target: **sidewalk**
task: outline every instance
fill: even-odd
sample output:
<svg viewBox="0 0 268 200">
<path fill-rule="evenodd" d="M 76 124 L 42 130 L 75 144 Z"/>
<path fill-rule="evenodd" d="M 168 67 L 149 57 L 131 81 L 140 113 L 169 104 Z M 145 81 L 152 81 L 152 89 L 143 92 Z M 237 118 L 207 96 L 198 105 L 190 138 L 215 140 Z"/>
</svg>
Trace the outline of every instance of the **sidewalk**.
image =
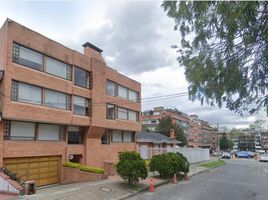
<svg viewBox="0 0 268 200">
<path fill-rule="evenodd" d="M 50 187 L 42 188 L 37 189 L 37 194 L 21 196 L 14 198 L 9 199 L 11 200 L 58 200 L 62 199 L 67 200 L 101 200 L 117 200 L 126 198 L 135 194 L 142 191 L 147 191 L 150 185 L 150 180 L 152 179 L 154 184 L 156 187 L 160 185 L 165 184 L 170 182 L 170 180 L 165 180 L 157 178 L 154 174 L 150 172 L 147 179 L 141 181 L 138 185 L 134 186 L 130 186 L 124 183 L 119 176 L 110 176 L 107 180 L 86 182 L 82 183 L 71 184 L 63 185 L 58 185 Z M 203 164 L 201 163 L 190 165 L 189 177 L 207 170 L 208 169 L 199 165 Z"/>
</svg>

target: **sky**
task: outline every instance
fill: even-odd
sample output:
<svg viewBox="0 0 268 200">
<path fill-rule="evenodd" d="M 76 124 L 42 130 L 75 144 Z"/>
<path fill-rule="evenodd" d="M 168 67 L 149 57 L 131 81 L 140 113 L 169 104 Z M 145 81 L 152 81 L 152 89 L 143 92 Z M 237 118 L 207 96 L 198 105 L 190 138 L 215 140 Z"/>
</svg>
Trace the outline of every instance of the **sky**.
<svg viewBox="0 0 268 200">
<path fill-rule="evenodd" d="M 97 46 L 103 50 L 103 56 L 107 65 L 132 78 L 140 82 L 142 86 L 141 98 L 187 92 L 188 84 L 184 76 L 184 68 L 178 64 L 177 59 L 178 55 L 175 50 L 170 47 L 173 45 L 179 45 L 180 41 L 180 37 L 179 33 L 174 31 L 174 21 L 166 16 L 160 1 L 140 1 L 91 0 L 87 1 L 48 1 L 44 2 L 30 1 L 26 2 L 20 1 L 15 1 L 1 2 L 0 13 L 0 24 L 3 24 L 7 17 L 58 42 L 70 48 L 83 52 L 82 44 L 89 42 Z M 188 99 L 188 95 L 176 98 L 146 102 L 142 103 L 142 110 L 147 110 L 159 106 L 163 106 L 167 108 L 176 108 L 181 111 L 188 114 L 197 114 L 199 118 L 208 121 L 214 126 L 218 123 L 220 127 L 225 126 L 229 128 L 244 128 L 258 119 L 268 120 L 264 111 L 253 115 L 246 114 L 242 116 L 224 108 L 213 107 L 206 105 L 201 105 L 199 101 L 192 102 Z"/>
</svg>

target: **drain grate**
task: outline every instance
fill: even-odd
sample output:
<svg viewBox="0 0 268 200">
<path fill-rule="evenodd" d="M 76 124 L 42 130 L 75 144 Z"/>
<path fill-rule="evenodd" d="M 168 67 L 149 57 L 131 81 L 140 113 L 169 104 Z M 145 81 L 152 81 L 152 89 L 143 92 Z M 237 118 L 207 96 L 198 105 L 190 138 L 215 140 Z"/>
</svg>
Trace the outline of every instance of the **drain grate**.
<svg viewBox="0 0 268 200">
<path fill-rule="evenodd" d="M 108 187 L 101 187 L 100 190 L 107 193 L 112 192 L 112 189 Z"/>
</svg>

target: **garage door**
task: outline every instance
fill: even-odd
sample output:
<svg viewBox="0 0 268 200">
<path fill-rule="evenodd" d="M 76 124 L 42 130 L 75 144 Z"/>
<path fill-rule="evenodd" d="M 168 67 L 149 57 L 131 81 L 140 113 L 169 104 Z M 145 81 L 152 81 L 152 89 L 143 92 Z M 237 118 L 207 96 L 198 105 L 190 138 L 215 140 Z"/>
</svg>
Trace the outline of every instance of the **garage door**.
<svg viewBox="0 0 268 200">
<path fill-rule="evenodd" d="M 35 180 L 38 187 L 39 186 L 40 186 L 52 184 L 59 183 L 60 179 L 60 157 L 58 156 L 51 156 L 49 157 L 34 157 L 12 158 L 8 158 L 4 159 L 4 167 L 17 174 L 19 178 L 23 181 L 31 180 Z"/>
</svg>

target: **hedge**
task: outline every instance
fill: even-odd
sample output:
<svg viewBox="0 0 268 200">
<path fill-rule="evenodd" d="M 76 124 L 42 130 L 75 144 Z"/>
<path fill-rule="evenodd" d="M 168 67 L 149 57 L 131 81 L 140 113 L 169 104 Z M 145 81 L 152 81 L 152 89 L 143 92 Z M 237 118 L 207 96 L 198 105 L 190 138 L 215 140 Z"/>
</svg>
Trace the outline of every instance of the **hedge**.
<svg viewBox="0 0 268 200">
<path fill-rule="evenodd" d="M 81 171 L 89 172 L 97 174 L 104 174 L 105 172 L 106 171 L 102 168 L 95 167 L 82 165 L 78 163 L 69 162 L 65 162 L 63 165 L 63 166 L 73 168 L 79 169 Z"/>
</svg>

